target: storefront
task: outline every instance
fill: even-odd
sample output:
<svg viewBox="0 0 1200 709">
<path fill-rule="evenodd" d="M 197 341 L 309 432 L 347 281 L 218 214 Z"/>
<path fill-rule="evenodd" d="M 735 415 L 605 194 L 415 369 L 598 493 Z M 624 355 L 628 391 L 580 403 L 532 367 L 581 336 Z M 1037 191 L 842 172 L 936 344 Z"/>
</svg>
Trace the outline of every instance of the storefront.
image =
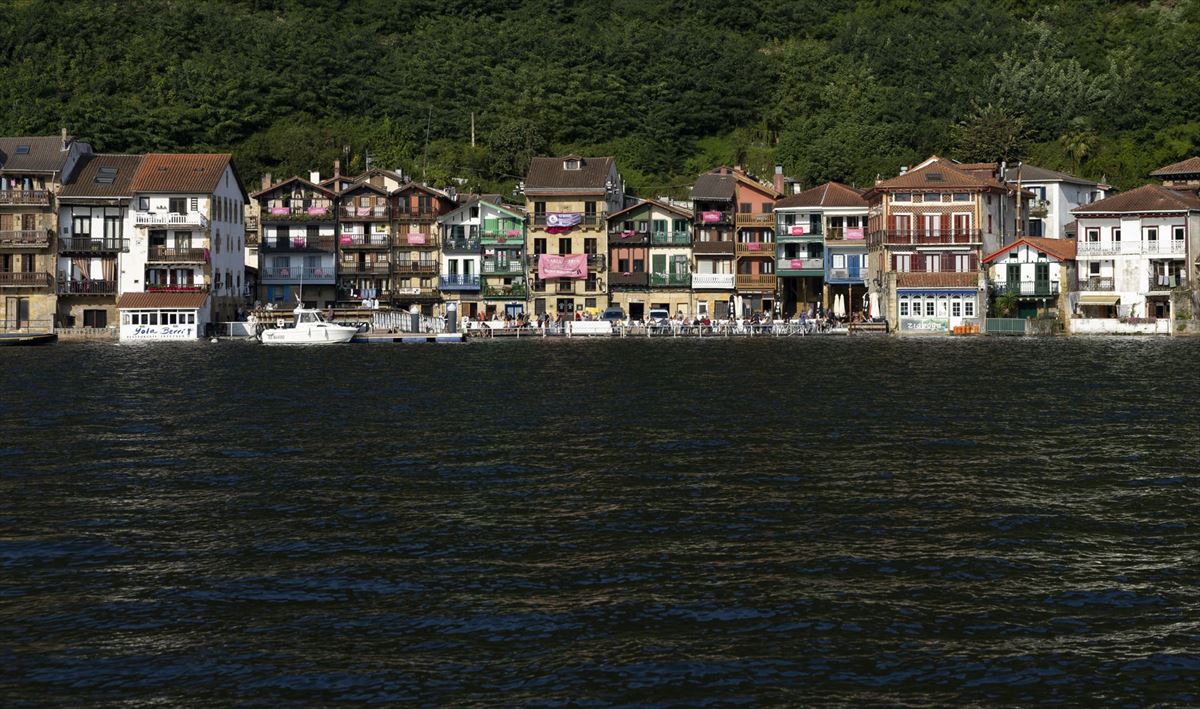
<svg viewBox="0 0 1200 709">
<path fill-rule="evenodd" d="M 205 293 L 126 293 L 118 300 L 117 307 L 120 314 L 120 342 L 148 341 L 179 341 L 195 340 L 204 335 L 210 319 L 209 295 Z"/>
<path fill-rule="evenodd" d="M 979 291 L 972 289 L 897 289 L 897 298 L 899 332 L 907 334 L 949 334 L 957 327 L 968 324 L 977 324 L 979 315 Z"/>
</svg>

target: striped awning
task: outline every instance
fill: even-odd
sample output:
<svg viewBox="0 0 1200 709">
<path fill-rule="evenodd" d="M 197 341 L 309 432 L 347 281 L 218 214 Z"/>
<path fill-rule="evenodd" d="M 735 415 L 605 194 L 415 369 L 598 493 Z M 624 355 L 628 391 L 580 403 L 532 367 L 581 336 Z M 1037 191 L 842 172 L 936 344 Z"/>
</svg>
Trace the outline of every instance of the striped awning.
<svg viewBox="0 0 1200 709">
<path fill-rule="evenodd" d="M 1120 299 L 1120 295 L 1098 294 L 1084 294 L 1080 296 L 1079 305 L 1117 305 Z"/>
</svg>

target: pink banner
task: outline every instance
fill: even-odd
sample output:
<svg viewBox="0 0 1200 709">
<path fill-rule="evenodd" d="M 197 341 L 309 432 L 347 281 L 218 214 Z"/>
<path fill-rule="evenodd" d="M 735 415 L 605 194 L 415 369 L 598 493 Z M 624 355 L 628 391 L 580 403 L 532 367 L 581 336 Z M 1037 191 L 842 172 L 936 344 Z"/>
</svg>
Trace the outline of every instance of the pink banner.
<svg viewBox="0 0 1200 709">
<path fill-rule="evenodd" d="M 562 256 L 547 254 L 540 254 L 538 260 L 539 278 L 543 280 L 554 278 L 574 278 L 579 279 L 586 278 L 587 270 L 587 254 L 575 254 Z"/>
<path fill-rule="evenodd" d="M 807 232 L 807 227 L 803 225 L 793 225 L 789 227 L 789 235 L 805 235 Z"/>
<path fill-rule="evenodd" d="M 327 214 L 327 208 L 323 207 L 309 207 L 307 210 L 307 214 L 310 216 L 323 216 Z"/>
<path fill-rule="evenodd" d="M 343 245 L 348 245 L 353 243 L 352 235 L 346 234 L 342 234 L 340 237 L 340 243 Z"/>
<path fill-rule="evenodd" d="M 426 239 L 425 234 L 418 232 L 409 232 L 407 236 L 407 240 L 409 244 L 426 244 Z"/>
<path fill-rule="evenodd" d="M 801 269 L 805 266 L 803 260 L 794 259 L 790 261 L 790 269 Z"/>
<path fill-rule="evenodd" d="M 288 215 L 290 210 L 286 207 L 270 207 L 270 214 L 275 215 Z"/>
<path fill-rule="evenodd" d="M 701 213 L 701 221 L 704 223 L 713 223 L 721 221 L 721 212 L 717 211 L 705 211 Z"/>
<path fill-rule="evenodd" d="M 356 216 L 371 216 L 373 210 L 369 207 L 358 207 L 356 211 Z"/>
<path fill-rule="evenodd" d="M 757 251 L 762 249 L 762 242 L 749 242 L 745 244 L 748 250 L 753 251 Z"/>
<path fill-rule="evenodd" d="M 510 229 L 506 231 L 506 236 L 513 237 L 522 235 L 520 229 Z"/>
<path fill-rule="evenodd" d="M 845 229 L 845 239 L 855 239 L 859 240 L 864 239 L 864 229 L 860 227 L 858 228 L 849 228 Z"/>
</svg>

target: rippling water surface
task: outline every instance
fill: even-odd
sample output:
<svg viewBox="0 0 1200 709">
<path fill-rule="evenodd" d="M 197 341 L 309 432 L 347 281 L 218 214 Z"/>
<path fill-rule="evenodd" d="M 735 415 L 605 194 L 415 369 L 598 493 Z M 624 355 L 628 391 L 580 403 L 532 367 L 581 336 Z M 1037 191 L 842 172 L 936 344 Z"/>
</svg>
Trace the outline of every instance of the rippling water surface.
<svg viewBox="0 0 1200 709">
<path fill-rule="evenodd" d="M 290 704 L 369 700 L 409 704 L 645 704 L 1200 703 L 1200 422 L 1196 377 L 1200 342 L 1181 340 L 932 340 L 810 338 L 785 340 L 491 342 L 451 345 L 278 349 L 235 343 L 140 347 L 83 345 L 0 351 L 0 697 L 5 705 L 160 702 Z"/>
</svg>

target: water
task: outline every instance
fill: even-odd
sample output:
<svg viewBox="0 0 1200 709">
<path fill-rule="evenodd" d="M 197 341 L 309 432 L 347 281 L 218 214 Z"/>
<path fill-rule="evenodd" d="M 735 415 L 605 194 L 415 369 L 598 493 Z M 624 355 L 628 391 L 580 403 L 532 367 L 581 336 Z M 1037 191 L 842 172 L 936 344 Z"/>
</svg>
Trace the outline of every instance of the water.
<svg viewBox="0 0 1200 709">
<path fill-rule="evenodd" d="M 489 343 L 278 350 L 236 343 L 131 347 L 70 345 L 0 352 L 0 700 L 5 704 L 318 703 L 371 700 L 416 705 L 983 703 L 1187 704 L 1200 702 L 1200 491 L 1195 340 L 811 339 Z"/>
</svg>

